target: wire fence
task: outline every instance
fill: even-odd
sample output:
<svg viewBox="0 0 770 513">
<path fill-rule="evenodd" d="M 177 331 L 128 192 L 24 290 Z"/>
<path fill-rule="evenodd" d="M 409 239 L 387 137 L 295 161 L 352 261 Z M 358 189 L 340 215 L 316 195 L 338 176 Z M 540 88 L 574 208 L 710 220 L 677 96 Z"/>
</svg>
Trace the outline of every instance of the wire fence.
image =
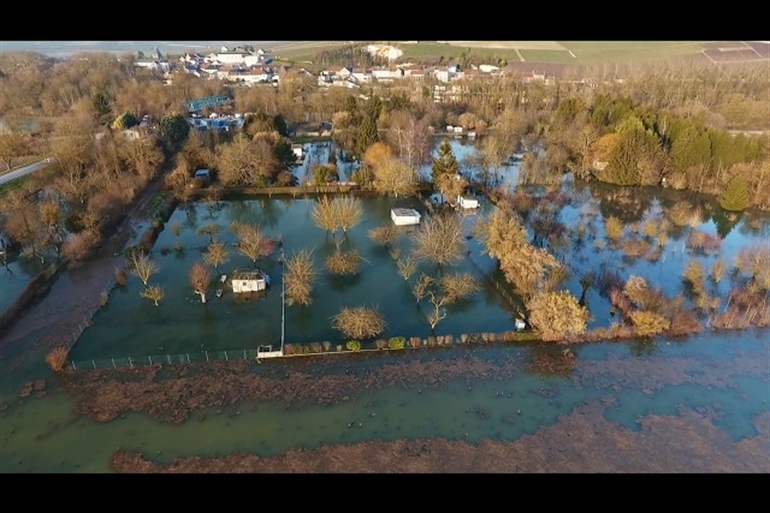
<svg viewBox="0 0 770 513">
<path fill-rule="evenodd" d="M 271 346 L 267 348 L 235 350 L 193 352 L 178 354 L 161 354 L 142 356 L 130 356 L 73 361 L 69 362 L 73 370 L 109 369 L 145 367 L 161 364 L 166 365 L 183 365 L 218 361 L 231 362 L 241 360 L 254 361 L 258 359 L 282 356 L 282 351 L 273 351 Z"/>
</svg>

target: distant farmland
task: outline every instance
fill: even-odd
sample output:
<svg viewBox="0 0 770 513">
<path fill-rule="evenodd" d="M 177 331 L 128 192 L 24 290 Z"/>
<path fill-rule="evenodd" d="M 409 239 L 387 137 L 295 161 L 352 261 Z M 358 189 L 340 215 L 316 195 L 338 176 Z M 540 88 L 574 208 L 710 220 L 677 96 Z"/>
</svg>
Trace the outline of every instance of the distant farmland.
<svg viewBox="0 0 770 513">
<path fill-rule="evenodd" d="M 397 62 L 420 61 L 443 62 L 462 59 L 463 55 L 477 62 L 480 58 L 493 64 L 502 59 L 510 63 L 569 65 L 587 65 L 607 63 L 622 63 L 680 58 L 687 58 L 718 64 L 740 62 L 755 62 L 770 61 L 770 44 L 759 42 L 727 41 L 426 41 L 399 42 L 385 42 L 399 48 L 405 53 Z M 311 63 L 318 52 L 350 45 L 363 45 L 368 43 L 361 41 L 293 41 L 277 43 L 273 51 L 276 56 L 287 61 Z"/>
</svg>

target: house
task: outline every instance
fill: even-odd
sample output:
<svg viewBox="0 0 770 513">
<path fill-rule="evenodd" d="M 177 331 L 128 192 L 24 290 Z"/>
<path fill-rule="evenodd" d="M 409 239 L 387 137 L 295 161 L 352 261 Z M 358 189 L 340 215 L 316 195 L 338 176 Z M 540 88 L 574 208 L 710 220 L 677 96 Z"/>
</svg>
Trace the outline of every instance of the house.
<svg viewBox="0 0 770 513">
<path fill-rule="evenodd" d="M 413 209 L 403 208 L 395 208 L 391 210 L 391 218 L 396 225 L 415 225 L 419 224 L 421 216 L 420 213 Z"/>
<path fill-rule="evenodd" d="M 479 203 L 477 199 L 473 197 L 465 195 L 459 195 L 457 199 L 457 203 L 461 208 L 468 209 L 474 209 L 479 208 Z"/>
<path fill-rule="evenodd" d="M 237 270 L 233 272 L 231 279 L 232 289 L 234 293 L 245 293 L 262 291 L 266 290 L 270 283 L 270 278 L 267 274 L 260 270 Z"/>
<path fill-rule="evenodd" d="M 292 144 L 291 149 L 295 156 L 297 161 L 300 162 L 303 160 L 304 155 L 303 150 L 304 152 L 304 146 L 301 144 Z"/>
</svg>

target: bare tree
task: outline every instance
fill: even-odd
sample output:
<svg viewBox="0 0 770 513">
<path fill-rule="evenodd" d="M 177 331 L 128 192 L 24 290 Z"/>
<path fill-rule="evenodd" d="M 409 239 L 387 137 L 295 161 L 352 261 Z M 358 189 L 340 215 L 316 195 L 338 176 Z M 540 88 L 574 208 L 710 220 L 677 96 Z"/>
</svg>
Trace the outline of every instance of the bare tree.
<svg viewBox="0 0 770 513">
<path fill-rule="evenodd" d="M 14 160 L 26 154 L 28 150 L 25 139 L 17 131 L 10 131 L 8 132 L 0 133 L 0 161 L 4 163 L 7 169 L 11 169 Z"/>
<path fill-rule="evenodd" d="M 208 247 L 206 252 L 203 255 L 204 260 L 207 264 L 212 265 L 218 272 L 218 266 L 224 264 L 229 258 L 229 253 L 226 246 L 222 243 L 218 242 L 212 242 Z"/>
<path fill-rule="evenodd" d="M 337 204 L 332 201 L 328 196 L 323 196 L 316 201 L 312 214 L 313 219 L 317 225 L 324 230 L 332 233 L 336 231 L 338 225 L 337 222 L 337 214 L 336 212 Z"/>
<path fill-rule="evenodd" d="M 284 278 L 286 297 L 286 304 L 290 306 L 296 304 L 307 306 L 312 303 L 312 288 L 317 274 L 313 260 L 310 252 L 304 249 L 298 252 L 286 262 L 286 271 Z"/>
<path fill-rule="evenodd" d="M 384 226 L 368 230 L 369 237 L 375 244 L 383 246 L 389 246 L 398 238 L 398 231 L 392 226 Z"/>
<path fill-rule="evenodd" d="M 433 331 L 438 323 L 447 316 L 446 307 L 461 299 L 467 299 L 481 289 L 476 279 L 466 273 L 452 273 L 436 279 L 425 274 L 421 275 L 413 289 L 413 294 L 419 303 L 424 297 L 428 299 L 432 307 L 426 315 L 427 321 Z"/>
<path fill-rule="evenodd" d="M 428 217 L 413 233 L 412 237 L 415 244 L 414 251 L 415 257 L 421 260 L 427 260 L 435 262 L 440 267 L 460 261 L 463 256 L 465 248 L 462 225 L 458 216 L 454 213 L 445 213 Z"/>
<path fill-rule="evenodd" d="M 353 275 L 359 272 L 363 259 L 358 251 L 354 250 L 347 251 L 343 251 L 338 248 L 326 259 L 326 266 L 329 271 L 330 272 L 337 275 Z"/>
<path fill-rule="evenodd" d="M 259 226 L 234 222 L 232 228 L 238 238 L 238 251 L 243 255 L 251 259 L 255 266 L 260 258 L 271 255 L 275 249 L 275 242 L 270 238 L 265 236 Z"/>
<path fill-rule="evenodd" d="M 405 256 L 407 257 L 402 258 L 398 258 L 396 261 L 397 266 L 399 275 L 404 278 L 406 283 L 412 275 L 416 272 L 417 268 L 417 260 L 410 255 Z"/>
<path fill-rule="evenodd" d="M 345 234 L 349 228 L 350 229 L 359 223 L 363 215 L 363 209 L 361 201 L 357 198 L 351 196 L 347 196 L 342 198 L 335 198 L 334 202 L 338 204 L 335 209 L 336 212 L 338 225 Z"/>
<path fill-rule="evenodd" d="M 374 169 L 374 187 L 377 191 L 397 196 L 408 196 L 413 194 L 417 191 L 418 185 L 417 175 L 414 169 L 409 164 L 402 160 L 397 158 L 392 158 L 384 161 L 378 167 Z"/>
<path fill-rule="evenodd" d="M 195 293 L 200 295 L 202 303 L 206 304 L 206 294 L 211 282 L 211 276 L 207 267 L 202 262 L 195 262 L 191 268 L 189 274 L 189 281 Z"/>
<path fill-rule="evenodd" d="M 210 243 L 213 243 L 216 237 L 220 230 L 220 226 L 215 223 L 210 223 L 203 226 L 196 231 L 200 235 L 206 235 L 210 238 Z"/>
<path fill-rule="evenodd" d="M 146 287 L 151 276 L 159 272 L 160 271 L 160 267 L 157 263 L 150 259 L 149 255 L 142 253 L 131 253 L 127 261 L 127 267 L 130 273 L 138 277 Z"/>
<path fill-rule="evenodd" d="M 395 147 L 399 157 L 405 161 L 412 168 L 416 168 L 425 162 L 429 154 L 432 132 L 428 123 L 424 120 L 419 120 L 411 112 L 404 110 L 397 110 L 389 114 L 388 130 L 386 134 L 387 140 Z"/>
<path fill-rule="evenodd" d="M 159 305 L 159 301 L 164 297 L 164 291 L 162 287 L 156 286 L 148 286 L 141 292 L 141 296 L 154 302 L 155 307 Z"/>
<path fill-rule="evenodd" d="M 357 307 L 343 307 L 337 315 L 333 318 L 332 327 L 341 332 L 347 337 L 358 340 L 375 337 L 382 333 L 386 328 L 386 324 L 384 319 L 377 308 L 370 308 L 363 306 Z"/>
</svg>

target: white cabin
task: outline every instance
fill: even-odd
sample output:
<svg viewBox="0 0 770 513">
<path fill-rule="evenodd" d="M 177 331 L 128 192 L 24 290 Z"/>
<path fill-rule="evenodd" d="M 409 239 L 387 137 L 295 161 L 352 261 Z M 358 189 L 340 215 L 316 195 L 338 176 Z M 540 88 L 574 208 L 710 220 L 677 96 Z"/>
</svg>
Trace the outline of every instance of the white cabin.
<svg viewBox="0 0 770 513">
<path fill-rule="evenodd" d="M 261 271 L 242 270 L 234 272 L 231 279 L 232 289 L 234 293 L 241 293 L 256 292 L 266 290 L 270 282 L 270 278 L 267 274 Z"/>
<path fill-rule="evenodd" d="M 420 223 L 421 214 L 417 211 L 413 209 L 403 208 L 396 208 L 391 210 L 391 217 L 395 225 L 416 225 Z"/>
<path fill-rule="evenodd" d="M 461 208 L 468 209 L 474 209 L 479 208 L 479 203 L 477 199 L 469 196 L 464 196 L 460 195 L 457 199 L 457 203 Z"/>
</svg>

